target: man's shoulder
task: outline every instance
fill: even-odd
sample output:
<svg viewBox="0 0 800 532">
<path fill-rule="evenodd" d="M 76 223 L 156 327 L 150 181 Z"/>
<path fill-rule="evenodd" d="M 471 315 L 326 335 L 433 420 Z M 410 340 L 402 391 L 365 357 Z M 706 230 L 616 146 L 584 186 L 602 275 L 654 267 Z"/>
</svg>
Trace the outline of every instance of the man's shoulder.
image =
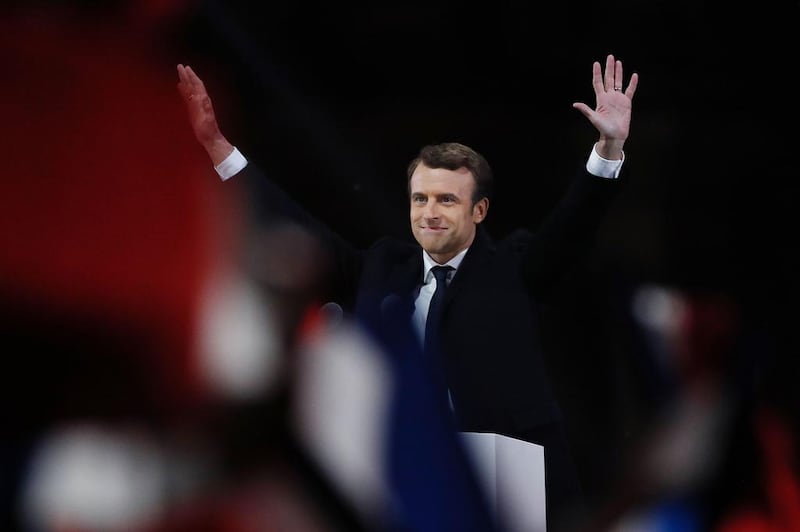
<svg viewBox="0 0 800 532">
<path fill-rule="evenodd" d="M 501 238 L 491 241 L 491 248 L 497 250 L 510 249 L 514 249 L 528 245 L 533 237 L 534 233 L 530 230 L 526 228 L 515 228 Z"/>
<path fill-rule="evenodd" d="M 516 228 L 498 239 L 491 238 L 487 233 L 482 234 L 476 238 L 471 248 L 470 253 L 473 257 L 483 257 L 483 260 L 496 261 L 503 263 L 510 261 L 514 261 L 525 253 L 532 241 L 534 236 L 533 232 L 525 228 Z"/>
</svg>

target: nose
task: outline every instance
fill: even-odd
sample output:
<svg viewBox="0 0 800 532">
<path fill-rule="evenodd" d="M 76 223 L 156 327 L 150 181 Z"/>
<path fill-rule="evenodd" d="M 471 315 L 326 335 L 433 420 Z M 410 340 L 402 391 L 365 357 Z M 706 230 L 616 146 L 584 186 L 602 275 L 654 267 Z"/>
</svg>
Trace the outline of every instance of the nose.
<svg viewBox="0 0 800 532">
<path fill-rule="evenodd" d="M 431 219 L 439 217 L 438 210 L 438 205 L 436 201 L 428 201 L 425 207 L 424 213 L 425 217 Z"/>
</svg>

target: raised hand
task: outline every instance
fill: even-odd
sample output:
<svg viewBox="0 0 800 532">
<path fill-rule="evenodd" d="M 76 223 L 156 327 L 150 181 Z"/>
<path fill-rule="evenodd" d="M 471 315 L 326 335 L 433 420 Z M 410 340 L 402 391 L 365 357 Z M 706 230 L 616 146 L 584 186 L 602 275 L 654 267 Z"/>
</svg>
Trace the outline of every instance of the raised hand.
<svg viewBox="0 0 800 532">
<path fill-rule="evenodd" d="M 622 148 L 629 134 L 631 116 L 632 102 L 638 83 L 638 74 L 634 73 L 630 78 L 628 85 L 624 87 L 623 67 L 621 60 L 615 60 L 614 55 L 608 54 L 604 73 L 599 62 L 593 63 L 593 75 L 592 82 L 596 99 L 596 108 L 594 109 L 583 103 L 573 103 L 573 107 L 579 110 L 595 127 L 599 131 L 600 136 L 597 148 L 600 155 L 610 159 L 619 159 L 622 154 Z"/>
<path fill-rule="evenodd" d="M 177 69 L 179 81 L 177 87 L 185 103 L 191 127 L 197 140 L 207 151 L 214 165 L 218 165 L 233 151 L 233 147 L 220 131 L 211 100 L 202 81 L 189 66 L 178 64 Z"/>
</svg>

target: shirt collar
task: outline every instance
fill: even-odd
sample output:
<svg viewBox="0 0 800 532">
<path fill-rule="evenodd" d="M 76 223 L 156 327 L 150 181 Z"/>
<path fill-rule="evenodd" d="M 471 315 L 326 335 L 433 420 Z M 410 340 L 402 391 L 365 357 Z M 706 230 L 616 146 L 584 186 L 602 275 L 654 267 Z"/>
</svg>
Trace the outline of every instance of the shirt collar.
<svg viewBox="0 0 800 532">
<path fill-rule="evenodd" d="M 423 250 L 422 253 L 423 257 L 424 269 L 423 282 L 426 284 L 430 282 L 432 278 L 431 269 L 439 264 L 432 259 L 427 252 Z M 454 268 L 453 272 L 449 274 L 449 278 L 452 278 L 460 265 L 469 248 L 466 248 L 446 263 L 444 265 Z"/>
</svg>

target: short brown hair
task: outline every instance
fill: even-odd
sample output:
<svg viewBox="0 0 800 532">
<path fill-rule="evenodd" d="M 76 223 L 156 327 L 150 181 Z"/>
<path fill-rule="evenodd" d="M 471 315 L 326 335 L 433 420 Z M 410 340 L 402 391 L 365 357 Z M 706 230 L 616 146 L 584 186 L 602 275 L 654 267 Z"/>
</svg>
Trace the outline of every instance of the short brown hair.
<svg viewBox="0 0 800 532">
<path fill-rule="evenodd" d="M 493 176 L 492 171 L 486 159 L 479 153 L 467 146 L 456 142 L 447 142 L 427 145 L 421 148 L 418 154 L 408 165 L 407 172 L 410 194 L 410 180 L 417 166 L 421 163 L 430 168 L 442 168 L 450 170 L 456 170 L 464 168 L 470 171 L 475 181 L 475 186 L 472 196 L 473 205 L 484 197 L 491 199 L 493 184 Z"/>
</svg>

